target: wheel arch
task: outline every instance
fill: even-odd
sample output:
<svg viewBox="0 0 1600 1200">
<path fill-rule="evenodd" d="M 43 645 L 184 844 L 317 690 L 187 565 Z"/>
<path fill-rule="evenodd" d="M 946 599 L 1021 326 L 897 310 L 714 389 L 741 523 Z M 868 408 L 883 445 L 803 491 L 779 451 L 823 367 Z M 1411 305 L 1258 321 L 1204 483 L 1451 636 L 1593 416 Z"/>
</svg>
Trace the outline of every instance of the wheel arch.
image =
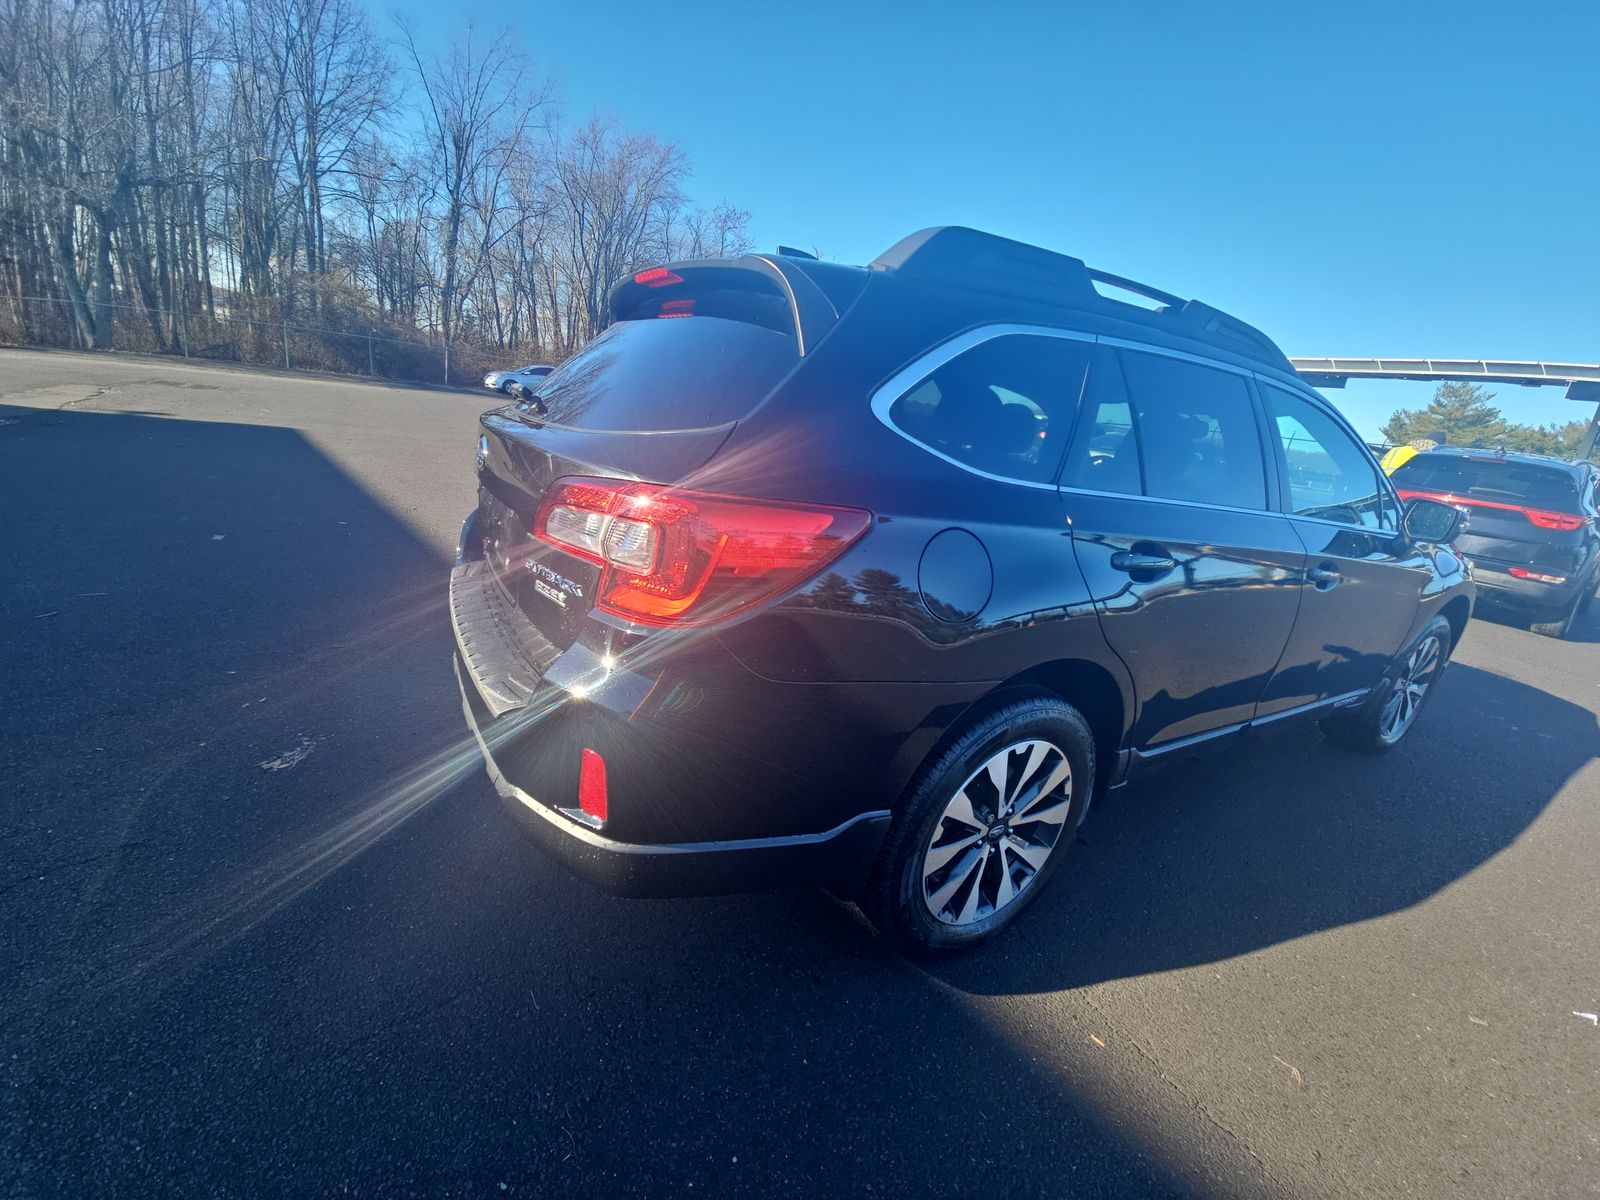
<svg viewBox="0 0 1600 1200">
<path fill-rule="evenodd" d="M 1131 719 L 1132 695 L 1129 683 L 1104 665 L 1089 659 L 1060 659 L 1037 664 L 1005 678 L 944 722 L 938 737 L 921 745 L 911 761 L 899 763 L 898 778 L 892 790 L 895 811 L 899 811 L 925 771 L 970 726 L 1001 706 L 1030 695 L 1044 695 L 1067 702 L 1081 713 L 1090 726 L 1096 753 L 1096 791 L 1101 790 L 1113 780 Z"/>
<path fill-rule="evenodd" d="M 1078 710 L 1089 724 L 1095 745 L 1097 791 L 1109 783 L 1130 724 L 1130 698 L 1115 676 L 1104 665 L 1088 660 L 1069 659 L 1047 662 L 1028 669 L 1002 682 L 985 699 L 1000 703 L 1028 691 L 1045 691 L 1063 700 Z"/>
<path fill-rule="evenodd" d="M 1449 622 L 1452 632 L 1451 651 L 1460 643 L 1471 615 L 1471 602 L 1466 595 L 1458 595 L 1442 606 L 1441 615 Z"/>
</svg>

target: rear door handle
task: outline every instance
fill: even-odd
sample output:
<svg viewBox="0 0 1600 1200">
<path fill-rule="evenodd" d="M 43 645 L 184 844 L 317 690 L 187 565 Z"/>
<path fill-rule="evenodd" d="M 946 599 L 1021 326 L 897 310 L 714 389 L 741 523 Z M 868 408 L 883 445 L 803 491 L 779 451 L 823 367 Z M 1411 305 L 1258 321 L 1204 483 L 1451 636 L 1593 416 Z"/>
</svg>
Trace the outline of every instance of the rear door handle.
<svg viewBox="0 0 1600 1200">
<path fill-rule="evenodd" d="M 1334 568 L 1320 566 L 1309 569 L 1306 574 L 1307 581 L 1311 583 L 1320 591 L 1328 591 L 1338 586 L 1343 580 L 1342 574 Z"/>
<path fill-rule="evenodd" d="M 1114 569 L 1125 572 L 1160 573 L 1172 571 L 1176 566 L 1176 560 L 1170 556 L 1137 553 L 1128 551 L 1116 551 L 1110 557 L 1110 564 Z"/>
</svg>

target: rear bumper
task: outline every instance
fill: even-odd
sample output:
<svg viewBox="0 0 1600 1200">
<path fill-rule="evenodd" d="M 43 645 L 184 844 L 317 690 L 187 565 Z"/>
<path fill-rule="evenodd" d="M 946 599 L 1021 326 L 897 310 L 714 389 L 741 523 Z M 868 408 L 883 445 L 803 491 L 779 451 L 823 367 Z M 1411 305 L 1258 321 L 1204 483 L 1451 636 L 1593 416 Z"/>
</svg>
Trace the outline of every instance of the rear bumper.
<svg viewBox="0 0 1600 1200">
<path fill-rule="evenodd" d="M 615 840 L 586 827 L 509 781 L 498 766 L 468 690 L 474 687 L 458 653 L 454 662 L 465 718 L 483 756 L 489 779 L 513 816 L 542 850 L 591 883 L 616 894 L 639 897 L 668 897 L 776 890 L 789 887 L 825 886 L 848 897 L 863 889 L 891 818 L 889 812 L 865 812 L 823 833 L 771 838 L 643 845 Z"/>
<path fill-rule="evenodd" d="M 1474 574 L 1479 602 L 1526 611 L 1562 610 L 1571 604 L 1583 586 L 1582 580 L 1572 579 L 1563 584 L 1552 584 L 1512 577 L 1502 566 L 1474 559 Z M 1552 568 L 1533 567 L 1529 570 L 1552 570 Z"/>
<path fill-rule="evenodd" d="M 859 722 L 827 687 L 774 684 L 748 672 L 712 638 L 652 656 L 643 674 L 577 643 L 563 651 L 542 637 L 495 580 L 485 562 L 462 561 L 451 573 L 448 605 L 456 643 L 454 663 L 466 718 L 499 796 L 535 842 L 576 873 L 607 890 L 633 896 L 697 895 L 821 885 L 850 896 L 864 886 L 891 817 L 874 786 L 854 792 L 836 777 L 863 778 L 862 759 L 876 758 L 882 735 L 872 722 Z M 590 748 L 605 757 L 611 796 L 611 819 L 602 831 L 575 814 L 580 753 Z"/>
</svg>

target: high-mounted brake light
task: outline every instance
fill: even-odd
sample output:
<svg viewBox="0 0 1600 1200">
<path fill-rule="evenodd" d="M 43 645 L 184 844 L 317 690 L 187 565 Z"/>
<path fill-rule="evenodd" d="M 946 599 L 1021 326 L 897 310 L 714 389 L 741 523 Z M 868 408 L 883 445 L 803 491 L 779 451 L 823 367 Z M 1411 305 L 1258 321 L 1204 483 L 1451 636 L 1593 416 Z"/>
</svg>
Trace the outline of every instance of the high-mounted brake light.
<svg viewBox="0 0 1600 1200">
<path fill-rule="evenodd" d="M 655 267 L 638 272 L 632 277 L 635 283 L 650 287 L 663 287 L 683 282 L 683 277 L 665 267 Z"/>
<path fill-rule="evenodd" d="M 1454 505 L 1464 505 L 1469 507 L 1521 513 L 1536 527 L 1553 530 L 1574 531 L 1583 528 L 1589 521 L 1589 517 L 1468 496 L 1464 497 L 1453 494 L 1397 488 L 1401 500 L 1417 498 L 1433 500 Z"/>
<path fill-rule="evenodd" d="M 869 528 L 871 515 L 858 509 L 736 497 L 615 479 L 571 477 L 556 481 L 547 492 L 533 523 L 535 536 L 603 567 L 595 604 L 599 609 L 638 623 L 653 625 L 698 625 L 726 618 L 803 582 L 832 561 Z"/>
</svg>

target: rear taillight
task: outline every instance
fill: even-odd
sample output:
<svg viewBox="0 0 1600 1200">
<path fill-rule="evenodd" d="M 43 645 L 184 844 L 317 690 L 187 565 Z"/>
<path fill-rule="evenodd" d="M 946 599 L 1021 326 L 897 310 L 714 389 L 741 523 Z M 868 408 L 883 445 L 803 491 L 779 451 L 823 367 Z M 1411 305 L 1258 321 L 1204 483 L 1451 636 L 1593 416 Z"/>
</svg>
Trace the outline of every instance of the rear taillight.
<svg viewBox="0 0 1600 1200">
<path fill-rule="evenodd" d="M 1439 493 L 1398 488 L 1397 492 L 1402 500 L 1417 498 L 1434 500 L 1454 505 L 1493 510 L 1521 513 L 1536 527 L 1552 530 L 1573 531 L 1583 528 L 1590 520 L 1584 516 L 1534 508 L 1510 503 L 1486 500 L 1474 497 L 1462 497 L 1447 493 Z"/>
<path fill-rule="evenodd" d="M 1582 516 L 1535 509 L 1526 509 L 1525 512 L 1529 520 L 1537 527 L 1554 530 L 1573 531 L 1583 528 L 1588 519 Z"/>
<path fill-rule="evenodd" d="M 635 622 L 654 625 L 702 624 L 728 617 L 803 582 L 833 560 L 868 528 L 872 516 L 862 510 L 719 495 L 658 485 L 603 478 L 571 477 L 556 481 L 547 492 L 533 523 L 535 536 L 603 567 L 595 607 Z"/>
</svg>

